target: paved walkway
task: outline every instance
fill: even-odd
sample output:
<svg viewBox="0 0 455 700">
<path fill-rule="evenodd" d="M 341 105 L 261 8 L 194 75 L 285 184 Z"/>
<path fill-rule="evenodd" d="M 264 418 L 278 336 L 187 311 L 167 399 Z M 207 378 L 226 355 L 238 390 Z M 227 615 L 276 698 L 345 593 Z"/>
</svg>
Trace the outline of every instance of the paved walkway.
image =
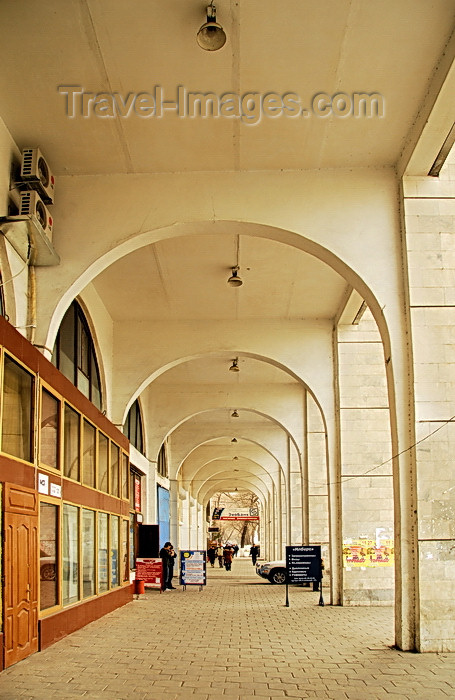
<svg viewBox="0 0 455 700">
<path fill-rule="evenodd" d="M 128 605 L 87 626 L 44 651 L 36 654 L 0 674 L 0 700 L 42 700 L 84 698 L 91 700 L 262 700 L 281 698 L 318 698 L 363 700 L 419 698 L 425 700 L 455 697 L 455 654 L 413 654 L 393 651 L 393 616 L 391 608 L 341 608 L 318 605 L 319 595 L 308 588 L 290 587 L 290 607 L 285 607 L 285 587 L 272 585 L 256 576 L 250 561 L 234 559 L 232 572 L 208 568 L 208 586 L 201 592 L 196 587 L 161 594 L 152 589 Z"/>
</svg>

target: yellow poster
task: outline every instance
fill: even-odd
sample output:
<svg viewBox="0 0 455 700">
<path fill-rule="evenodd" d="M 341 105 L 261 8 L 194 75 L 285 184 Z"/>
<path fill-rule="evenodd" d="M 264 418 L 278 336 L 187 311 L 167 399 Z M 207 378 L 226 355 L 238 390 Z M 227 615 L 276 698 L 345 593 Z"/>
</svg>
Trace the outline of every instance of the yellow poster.
<svg viewBox="0 0 455 700">
<path fill-rule="evenodd" d="M 382 567 L 394 565 L 394 544 L 392 539 L 380 540 L 379 547 L 375 540 L 365 539 L 349 539 L 344 542 L 343 547 L 343 567 Z"/>
</svg>

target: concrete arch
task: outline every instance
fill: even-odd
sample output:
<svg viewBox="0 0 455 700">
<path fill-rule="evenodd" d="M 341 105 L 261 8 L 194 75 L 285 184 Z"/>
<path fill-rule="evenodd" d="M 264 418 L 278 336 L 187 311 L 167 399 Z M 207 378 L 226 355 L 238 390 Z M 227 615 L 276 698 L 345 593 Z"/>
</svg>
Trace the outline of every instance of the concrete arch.
<svg viewBox="0 0 455 700">
<path fill-rule="evenodd" d="M 221 352 L 202 352 L 186 356 L 182 356 L 164 364 L 158 369 L 151 373 L 140 385 L 132 395 L 124 410 L 123 421 L 124 422 L 129 409 L 136 399 L 153 381 L 167 372 L 178 366 L 195 360 L 206 359 L 217 357 L 224 357 L 228 351 Z M 229 352 L 235 353 L 238 357 L 255 359 L 255 360 L 269 364 L 292 378 L 307 391 L 309 392 L 321 411 L 322 414 L 322 408 L 314 391 L 307 383 L 304 378 L 299 375 L 281 362 L 272 357 L 269 357 L 255 353 L 232 348 Z M 163 437 L 168 437 L 169 433 Z"/>
<path fill-rule="evenodd" d="M 286 427 L 275 418 L 256 409 L 242 406 L 236 406 L 237 410 L 240 411 L 250 412 L 256 415 L 258 415 L 270 421 L 279 427 L 285 435 L 287 435 L 292 442 L 301 461 L 301 454 L 295 437 L 288 431 Z M 169 438 L 174 432 L 176 430 L 197 415 L 202 415 L 205 413 L 213 413 L 211 412 L 226 410 L 225 408 L 216 408 L 212 409 L 208 409 L 197 412 L 181 421 L 174 427 L 172 431 L 167 433 L 163 439 Z"/>
<path fill-rule="evenodd" d="M 59 327 L 64 314 L 73 299 L 105 269 L 123 257 L 140 248 L 165 239 L 183 236 L 220 233 L 220 235 L 233 232 L 237 235 L 251 236 L 278 241 L 312 255 L 328 265 L 345 279 L 365 300 L 374 316 L 385 345 L 386 352 L 390 351 L 387 329 L 383 309 L 369 285 L 364 281 L 363 277 L 331 250 L 300 232 L 269 225 L 255 221 L 239 221 L 225 220 L 201 221 L 173 224 L 159 228 L 135 232 L 114 247 L 107 245 L 103 253 L 97 256 L 69 286 L 57 302 L 50 316 L 47 331 L 45 331 L 45 346 L 52 347 Z"/>
<path fill-rule="evenodd" d="M 282 470 L 283 468 L 280 462 L 275 455 L 273 455 L 271 451 L 263 445 L 256 441 L 239 436 L 240 439 L 250 444 L 254 444 L 255 445 L 262 450 L 272 458 Z M 208 439 L 192 448 L 180 463 L 177 472 L 177 477 L 183 464 L 190 456 L 194 452 L 201 446 L 209 444 L 219 438 L 208 438 Z M 221 436 L 227 438 L 230 436 Z"/>
</svg>

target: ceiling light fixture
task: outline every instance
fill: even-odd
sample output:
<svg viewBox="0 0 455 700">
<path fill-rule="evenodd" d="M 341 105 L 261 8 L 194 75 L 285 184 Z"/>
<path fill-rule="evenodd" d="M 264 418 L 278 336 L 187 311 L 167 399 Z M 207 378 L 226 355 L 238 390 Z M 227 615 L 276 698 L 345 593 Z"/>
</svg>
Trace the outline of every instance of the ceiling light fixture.
<svg viewBox="0 0 455 700">
<path fill-rule="evenodd" d="M 240 368 L 238 366 L 238 358 L 236 358 L 232 361 L 232 365 L 229 367 L 229 371 L 238 372 L 240 371 Z"/>
<path fill-rule="evenodd" d="M 236 411 L 238 410 L 234 410 L 232 414 L 231 413 L 231 417 L 236 418 L 240 417 L 239 416 L 238 412 Z"/>
<path fill-rule="evenodd" d="M 234 437 L 231 441 L 232 443 L 236 443 L 238 442 L 236 438 Z"/>
<path fill-rule="evenodd" d="M 232 274 L 227 281 L 228 284 L 232 287 L 238 287 L 242 285 L 243 283 L 242 279 L 238 276 L 239 266 L 235 266 L 231 268 L 232 270 Z"/>
<path fill-rule="evenodd" d="M 238 460 L 238 456 L 234 456 L 233 459 L 234 460 Z"/>
<path fill-rule="evenodd" d="M 207 20 L 200 28 L 197 35 L 197 42 L 201 48 L 207 51 L 215 51 L 221 49 L 226 42 L 226 35 L 221 25 L 216 22 L 216 8 L 212 1 L 206 10 Z"/>
</svg>

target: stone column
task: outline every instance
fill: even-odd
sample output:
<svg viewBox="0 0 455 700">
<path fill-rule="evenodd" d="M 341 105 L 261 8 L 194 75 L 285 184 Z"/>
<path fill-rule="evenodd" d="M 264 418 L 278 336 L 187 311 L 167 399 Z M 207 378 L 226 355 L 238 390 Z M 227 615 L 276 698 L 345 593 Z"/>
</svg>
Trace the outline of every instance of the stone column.
<svg viewBox="0 0 455 700">
<path fill-rule="evenodd" d="M 356 318 L 354 323 L 347 321 L 338 325 L 338 369 L 340 432 L 340 474 L 342 505 L 343 593 L 343 605 L 391 605 L 394 599 L 394 533 L 393 488 L 390 420 L 383 346 L 375 321 L 366 308 L 362 316 Z"/>
<path fill-rule="evenodd" d="M 409 294 L 414 370 L 417 500 L 419 566 L 418 571 L 418 623 L 416 633 L 418 651 L 455 651 L 455 395 L 455 158 L 453 154 L 438 177 L 406 178 L 403 185 L 407 256 L 409 275 Z"/>
</svg>

